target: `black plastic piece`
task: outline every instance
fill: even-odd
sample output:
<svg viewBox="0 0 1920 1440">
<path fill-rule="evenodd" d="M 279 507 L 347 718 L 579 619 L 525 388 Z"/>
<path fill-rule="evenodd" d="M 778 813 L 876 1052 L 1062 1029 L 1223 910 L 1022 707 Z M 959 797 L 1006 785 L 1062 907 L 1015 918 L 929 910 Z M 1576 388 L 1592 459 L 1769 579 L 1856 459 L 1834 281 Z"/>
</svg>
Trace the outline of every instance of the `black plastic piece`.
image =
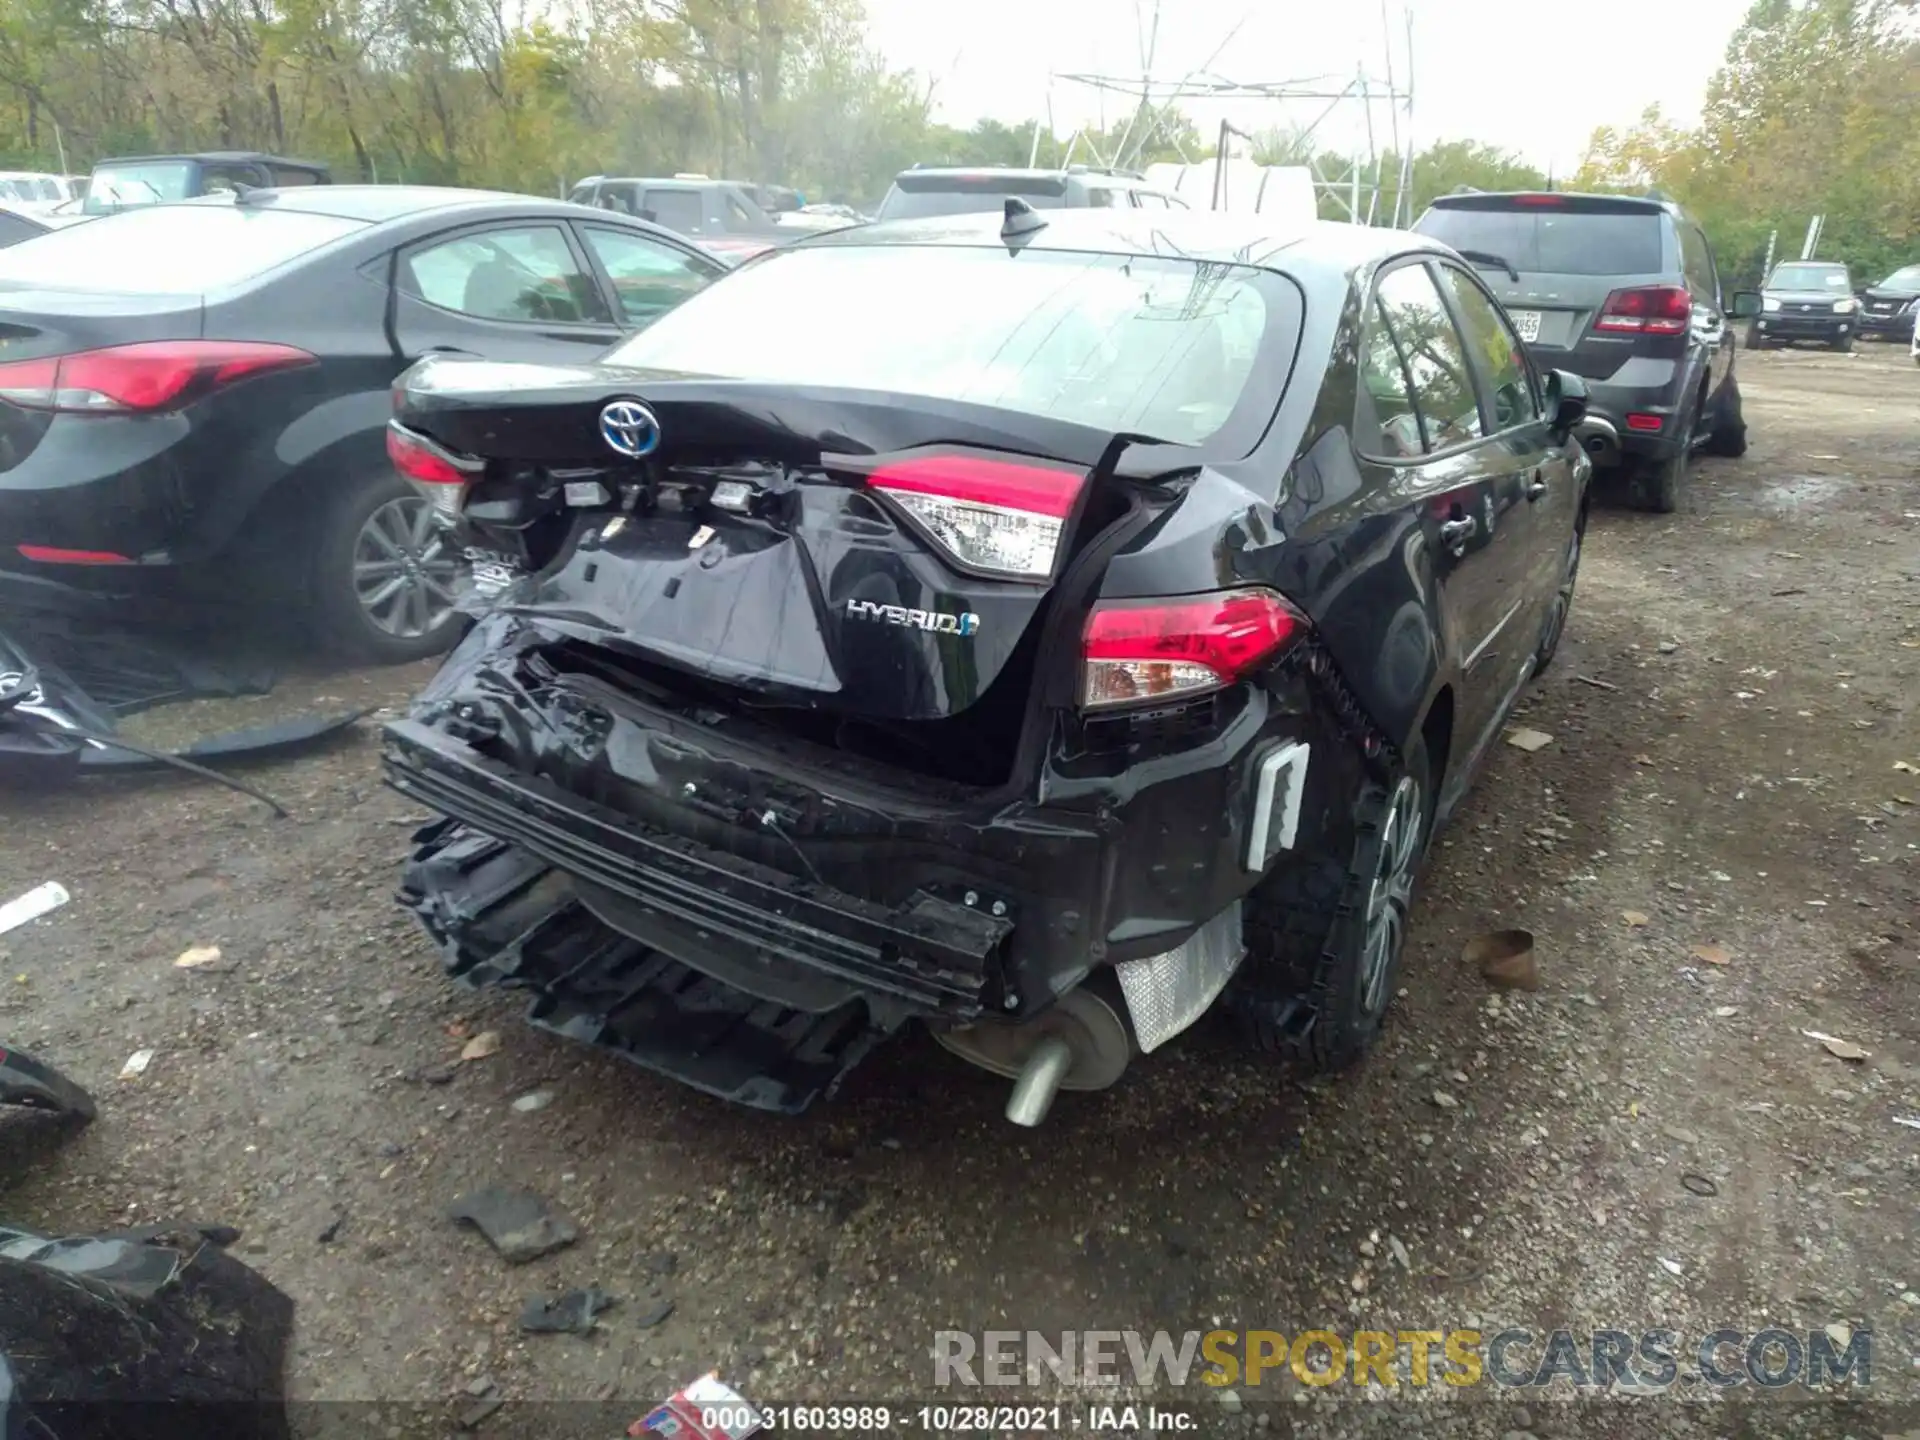
<svg viewBox="0 0 1920 1440">
<path fill-rule="evenodd" d="M 535 855 L 447 819 L 419 830 L 399 898 L 440 945 L 448 972 L 469 985 L 521 988 L 535 992 L 527 1019 L 543 1029 L 612 1051 L 648 1069 L 730 1101 L 761 1109 L 797 1114 L 835 1089 L 843 1077 L 892 1030 L 875 1023 L 863 1002 L 853 998 L 819 1014 L 764 1000 L 693 969 L 603 923 L 578 900 L 568 883 Z"/>
<path fill-rule="evenodd" d="M 56 1069 L 20 1051 L 0 1047 L 0 1102 L 18 1104 L 48 1111 L 84 1122 L 94 1120 L 96 1113 L 94 1102 L 88 1093 Z"/>
</svg>

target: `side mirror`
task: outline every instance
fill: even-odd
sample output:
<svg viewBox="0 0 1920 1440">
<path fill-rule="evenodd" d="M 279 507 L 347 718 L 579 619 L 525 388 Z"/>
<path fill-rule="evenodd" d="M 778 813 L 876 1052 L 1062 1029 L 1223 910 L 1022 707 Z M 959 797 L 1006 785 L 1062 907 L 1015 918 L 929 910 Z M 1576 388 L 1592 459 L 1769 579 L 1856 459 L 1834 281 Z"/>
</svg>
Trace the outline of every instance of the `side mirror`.
<svg viewBox="0 0 1920 1440">
<path fill-rule="evenodd" d="M 1551 370 L 1546 376 L 1544 388 L 1550 432 L 1557 443 L 1564 443 L 1587 414 L 1588 390 L 1581 376 L 1562 370 Z"/>
<path fill-rule="evenodd" d="M 1728 312 L 1731 319 L 1738 320 L 1753 318 L 1762 312 L 1762 297 L 1759 291 L 1735 291 L 1731 298 Z"/>
</svg>

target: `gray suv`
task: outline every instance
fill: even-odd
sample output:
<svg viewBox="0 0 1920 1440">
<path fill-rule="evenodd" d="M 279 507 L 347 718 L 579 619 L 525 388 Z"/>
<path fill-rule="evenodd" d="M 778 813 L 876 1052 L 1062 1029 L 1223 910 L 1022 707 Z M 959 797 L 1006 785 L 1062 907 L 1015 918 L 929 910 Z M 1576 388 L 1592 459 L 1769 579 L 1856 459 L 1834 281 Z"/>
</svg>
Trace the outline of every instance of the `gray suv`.
<svg viewBox="0 0 1920 1440">
<path fill-rule="evenodd" d="M 1018 169 L 998 167 L 950 168 L 915 168 L 898 174 L 875 216 L 878 221 L 997 211 L 1009 197 L 1018 197 L 1034 209 L 1095 207 L 1187 210 L 1187 203 L 1176 195 L 1152 186 L 1137 172 L 1075 165 L 1063 170 Z"/>
<path fill-rule="evenodd" d="M 1452 247 L 1484 274 L 1541 369 L 1571 371 L 1587 380 L 1588 416 L 1576 432 L 1598 468 L 1623 475 L 1636 504 L 1665 514 L 1682 504 L 1693 451 L 1739 457 L 1748 443 L 1736 378 L 1733 321 L 1758 315 L 1762 299 L 1756 291 L 1725 294 L 1705 232 L 1676 205 L 1661 198 L 1547 192 L 1457 194 L 1438 198 L 1413 228 Z"/>
</svg>

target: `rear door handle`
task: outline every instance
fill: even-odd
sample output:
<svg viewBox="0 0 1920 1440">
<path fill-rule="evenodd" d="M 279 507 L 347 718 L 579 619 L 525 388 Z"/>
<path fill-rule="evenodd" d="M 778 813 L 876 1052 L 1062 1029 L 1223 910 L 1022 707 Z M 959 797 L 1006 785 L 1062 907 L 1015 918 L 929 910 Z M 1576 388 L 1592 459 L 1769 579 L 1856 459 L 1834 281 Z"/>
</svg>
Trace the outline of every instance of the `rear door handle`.
<svg viewBox="0 0 1920 1440">
<path fill-rule="evenodd" d="M 1531 502 L 1537 501 L 1546 496 L 1549 489 L 1549 485 L 1541 471 L 1535 471 L 1532 476 L 1526 488 L 1526 498 Z"/>
<path fill-rule="evenodd" d="M 1457 555 L 1463 551 L 1466 543 L 1478 530 L 1478 519 L 1470 516 L 1444 521 L 1439 527 L 1439 534 L 1443 543 Z"/>
</svg>

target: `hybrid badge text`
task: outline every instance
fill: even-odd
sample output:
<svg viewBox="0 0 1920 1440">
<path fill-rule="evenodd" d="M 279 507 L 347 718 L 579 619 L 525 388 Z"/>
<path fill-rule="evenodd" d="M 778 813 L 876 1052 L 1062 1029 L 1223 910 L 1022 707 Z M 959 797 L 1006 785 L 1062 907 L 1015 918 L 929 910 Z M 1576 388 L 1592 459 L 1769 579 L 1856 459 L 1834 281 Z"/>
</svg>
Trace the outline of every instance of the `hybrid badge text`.
<svg viewBox="0 0 1920 1440">
<path fill-rule="evenodd" d="M 977 632 L 981 620 L 974 612 L 947 613 L 857 599 L 847 601 L 846 615 L 851 619 L 873 621 L 940 634 L 948 634 L 969 637 Z"/>
</svg>

